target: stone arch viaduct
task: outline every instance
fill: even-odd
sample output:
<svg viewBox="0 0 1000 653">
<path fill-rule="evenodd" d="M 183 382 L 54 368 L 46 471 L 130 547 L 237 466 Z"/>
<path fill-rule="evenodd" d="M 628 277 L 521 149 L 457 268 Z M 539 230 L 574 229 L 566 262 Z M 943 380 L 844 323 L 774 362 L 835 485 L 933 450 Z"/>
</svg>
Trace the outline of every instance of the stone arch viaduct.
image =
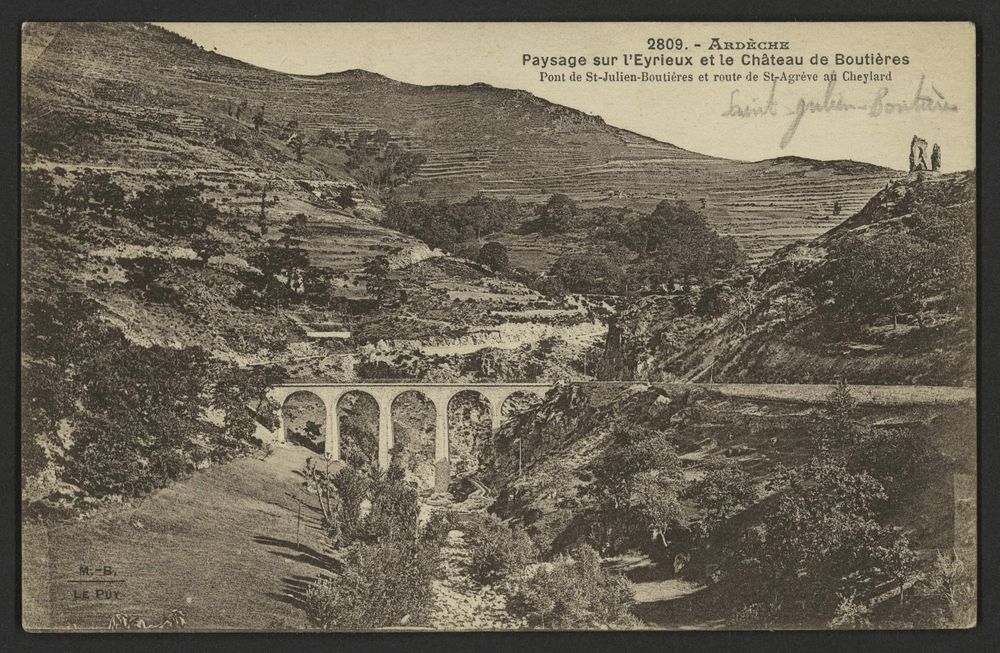
<svg viewBox="0 0 1000 653">
<path fill-rule="evenodd" d="M 291 382 L 271 387 L 268 395 L 281 406 L 276 437 L 279 442 L 286 441 L 286 428 L 283 411 L 286 400 L 295 393 L 306 392 L 316 396 L 324 403 L 326 415 L 326 433 L 325 452 L 328 459 L 340 460 L 340 432 L 338 417 L 339 401 L 349 392 L 363 393 L 373 398 L 378 405 L 378 464 L 384 470 L 389 464 L 389 453 L 394 443 L 392 420 L 392 406 L 397 397 L 408 392 L 415 392 L 425 397 L 433 403 L 436 418 L 435 437 L 435 463 L 438 468 L 448 469 L 449 457 L 448 407 L 456 395 L 463 392 L 476 392 L 489 403 L 493 433 L 501 426 L 501 409 L 508 398 L 517 393 L 534 395 L 540 398 L 552 387 L 553 383 L 468 383 L 464 384 L 420 382 L 305 383 Z M 437 480 L 436 485 L 447 482 L 447 478 Z"/>
</svg>

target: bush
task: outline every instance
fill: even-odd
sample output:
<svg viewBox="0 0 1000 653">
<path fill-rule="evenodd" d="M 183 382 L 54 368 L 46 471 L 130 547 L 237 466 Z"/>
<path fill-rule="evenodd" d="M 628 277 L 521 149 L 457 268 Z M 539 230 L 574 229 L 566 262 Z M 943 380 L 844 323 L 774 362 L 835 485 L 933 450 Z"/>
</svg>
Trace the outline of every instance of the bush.
<svg viewBox="0 0 1000 653">
<path fill-rule="evenodd" d="M 751 475 L 734 464 L 724 462 L 716 466 L 711 466 L 701 478 L 691 483 L 682 493 L 683 497 L 692 501 L 696 507 L 697 518 L 692 521 L 691 528 L 696 538 L 703 539 L 708 538 L 715 534 L 721 526 L 733 517 L 759 501 L 759 491 Z"/>
<path fill-rule="evenodd" d="M 323 578 L 309 586 L 304 597 L 305 610 L 310 621 L 321 628 L 331 630 L 361 630 L 397 626 L 420 626 L 428 623 L 432 606 L 432 582 L 439 567 L 439 548 L 426 543 L 381 542 L 374 544 L 358 544 L 353 547 L 339 576 L 331 579 Z"/>
<path fill-rule="evenodd" d="M 470 565 L 470 572 L 473 578 L 482 583 L 490 583 L 505 580 L 517 574 L 538 558 L 538 550 L 524 529 L 520 525 L 510 526 L 494 515 L 487 515 L 467 528 L 466 540 L 469 545 L 471 558 Z"/>
<path fill-rule="evenodd" d="M 526 619 L 528 627 L 557 630 L 633 627 L 639 624 L 629 609 L 633 599 L 633 587 L 627 579 L 602 569 L 597 551 L 588 546 L 582 546 L 570 557 L 561 556 L 549 567 L 538 568 L 533 575 L 522 581 L 507 602 L 508 610 L 512 615 Z"/>
<path fill-rule="evenodd" d="M 452 528 L 452 521 L 450 513 L 442 511 L 435 511 L 431 515 L 423 527 L 420 534 L 421 541 L 440 547 L 447 543 L 448 535 Z"/>
<path fill-rule="evenodd" d="M 734 607 L 742 625 L 756 618 L 758 627 L 789 624 L 820 627 L 832 621 L 852 619 L 848 605 L 841 605 L 845 597 L 857 596 L 858 601 L 871 601 L 879 584 L 901 589 L 913 572 L 914 554 L 904 536 L 890 525 L 876 520 L 886 498 L 883 487 L 867 473 L 852 473 L 841 460 L 816 457 L 798 467 L 778 473 L 771 486 L 778 494 L 764 505 L 758 523 L 745 531 L 724 552 L 720 573 L 727 590 L 719 596 Z"/>
<path fill-rule="evenodd" d="M 353 537 L 357 531 L 361 517 L 361 504 L 367 498 L 369 490 L 369 479 L 352 467 L 348 466 L 341 470 L 334 479 L 334 484 L 338 491 L 343 504 L 343 513 L 342 530 L 348 538 Z"/>
<path fill-rule="evenodd" d="M 404 471 L 395 459 L 384 476 L 373 483 L 371 499 L 372 507 L 362 524 L 364 535 L 369 541 L 413 541 L 417 534 L 417 519 L 419 512 L 419 498 L 416 488 L 404 480 Z"/>
</svg>

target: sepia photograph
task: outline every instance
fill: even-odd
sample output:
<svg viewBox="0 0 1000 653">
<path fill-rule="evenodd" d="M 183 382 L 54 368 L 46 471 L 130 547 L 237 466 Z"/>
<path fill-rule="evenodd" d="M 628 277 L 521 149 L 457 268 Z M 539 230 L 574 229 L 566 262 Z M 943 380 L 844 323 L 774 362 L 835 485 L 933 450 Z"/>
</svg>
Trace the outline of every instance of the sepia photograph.
<svg viewBox="0 0 1000 653">
<path fill-rule="evenodd" d="M 22 627 L 29 632 L 160 632 L 904 630 L 969 629 L 977 625 L 977 86 L 975 25 L 967 22 L 798 23 L 526 22 L 241 23 L 27 22 L 20 28 L 20 563 Z"/>
</svg>

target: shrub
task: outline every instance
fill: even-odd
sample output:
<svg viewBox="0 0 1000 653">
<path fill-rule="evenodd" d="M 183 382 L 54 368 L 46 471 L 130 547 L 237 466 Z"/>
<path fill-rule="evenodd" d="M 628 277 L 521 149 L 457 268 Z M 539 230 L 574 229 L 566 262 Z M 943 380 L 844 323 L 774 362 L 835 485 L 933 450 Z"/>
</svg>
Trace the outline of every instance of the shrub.
<svg viewBox="0 0 1000 653">
<path fill-rule="evenodd" d="M 561 556 L 549 567 L 538 568 L 533 575 L 522 581 L 507 602 L 508 610 L 512 615 L 526 619 L 528 627 L 561 630 L 637 626 L 638 622 L 629 610 L 634 596 L 632 585 L 627 579 L 602 569 L 597 551 L 588 546 L 581 546 L 571 557 Z"/>
<path fill-rule="evenodd" d="M 338 195 L 336 199 L 337 204 L 342 208 L 347 209 L 356 206 L 356 202 L 353 197 L 353 189 L 349 186 L 343 186 L 338 189 Z"/>
<path fill-rule="evenodd" d="M 364 520 L 363 525 L 364 536 L 372 541 L 413 541 L 417 533 L 417 519 L 419 512 L 419 498 L 416 488 L 405 481 L 402 467 L 394 460 L 384 476 L 376 480 L 372 487 L 371 510 Z"/>
<path fill-rule="evenodd" d="M 447 543 L 448 535 L 452 528 L 452 520 L 449 512 L 441 511 L 435 511 L 431 515 L 423 527 L 420 534 L 421 541 L 440 547 Z"/>
<path fill-rule="evenodd" d="M 168 261 L 160 258 L 144 256 L 120 260 L 119 264 L 124 270 L 128 286 L 148 293 L 152 284 L 168 270 L 170 266 Z"/>
<path fill-rule="evenodd" d="M 723 462 L 717 466 L 709 468 L 703 477 L 693 482 L 683 491 L 682 496 L 694 502 L 698 517 L 690 524 L 697 538 L 710 538 L 725 522 L 756 503 L 759 498 L 759 492 L 752 477 L 745 471 L 733 464 Z"/>
<path fill-rule="evenodd" d="M 350 465 L 340 470 L 334 477 L 332 481 L 341 502 L 339 512 L 340 522 L 336 532 L 348 541 L 354 538 L 358 530 L 361 517 L 361 504 L 367 498 L 369 491 L 370 479 Z"/>
<path fill-rule="evenodd" d="M 505 580 L 518 573 L 538 558 L 537 548 L 523 528 L 518 525 L 510 526 L 494 515 L 487 515 L 480 520 L 475 522 L 467 529 L 466 540 L 469 545 L 471 558 L 470 565 L 470 573 L 478 582 L 487 583 Z"/>
<path fill-rule="evenodd" d="M 426 543 L 384 541 L 373 544 L 358 544 L 353 547 L 339 576 L 320 579 L 308 587 L 304 598 L 305 610 L 310 621 L 321 628 L 331 630 L 358 630 L 396 626 L 418 626 L 427 624 L 433 604 L 431 583 L 439 568 L 439 548 Z"/>
</svg>

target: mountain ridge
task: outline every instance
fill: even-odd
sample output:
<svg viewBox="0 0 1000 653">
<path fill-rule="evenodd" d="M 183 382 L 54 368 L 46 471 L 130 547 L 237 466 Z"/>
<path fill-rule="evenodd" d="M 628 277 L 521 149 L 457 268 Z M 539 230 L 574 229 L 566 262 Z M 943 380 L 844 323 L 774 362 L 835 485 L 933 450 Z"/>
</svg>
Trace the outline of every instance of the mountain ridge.
<svg viewBox="0 0 1000 653">
<path fill-rule="evenodd" d="M 323 129 L 339 133 L 386 129 L 395 142 L 428 158 L 413 180 L 398 190 L 399 199 L 465 199 L 478 193 L 539 203 L 554 193 L 566 193 L 584 205 L 605 205 L 650 210 L 662 199 L 675 198 L 702 205 L 708 221 L 721 233 L 734 236 L 756 261 L 791 241 L 820 234 L 828 228 L 836 201 L 845 214 L 860 209 L 872 194 L 903 173 L 865 163 L 823 162 L 793 157 L 746 163 L 699 153 L 606 123 L 604 119 L 517 89 L 506 89 L 485 84 L 422 86 L 355 69 L 316 76 L 295 75 L 262 68 L 210 51 L 159 26 L 126 24 L 32 25 L 25 26 L 25 83 L 22 93 L 26 131 L 42 111 L 53 111 L 53 121 L 62 124 L 86 118 L 90 133 L 109 131 L 118 144 L 110 154 L 146 168 L 217 156 L 204 151 L 204 135 L 222 133 L 228 138 L 257 137 L 246 123 L 231 120 L 232 107 L 244 101 L 255 112 L 264 106 L 264 133 L 283 132 L 284 125 L 293 123 L 307 142 L 306 165 L 296 164 L 290 150 L 277 146 L 266 157 L 297 178 L 351 179 L 340 153 L 314 145 Z M 136 150 L 128 135 L 147 132 L 156 143 Z M 174 132 L 168 140 L 160 134 L 168 126 Z M 52 125 L 43 121 L 40 132 Z"/>
</svg>

